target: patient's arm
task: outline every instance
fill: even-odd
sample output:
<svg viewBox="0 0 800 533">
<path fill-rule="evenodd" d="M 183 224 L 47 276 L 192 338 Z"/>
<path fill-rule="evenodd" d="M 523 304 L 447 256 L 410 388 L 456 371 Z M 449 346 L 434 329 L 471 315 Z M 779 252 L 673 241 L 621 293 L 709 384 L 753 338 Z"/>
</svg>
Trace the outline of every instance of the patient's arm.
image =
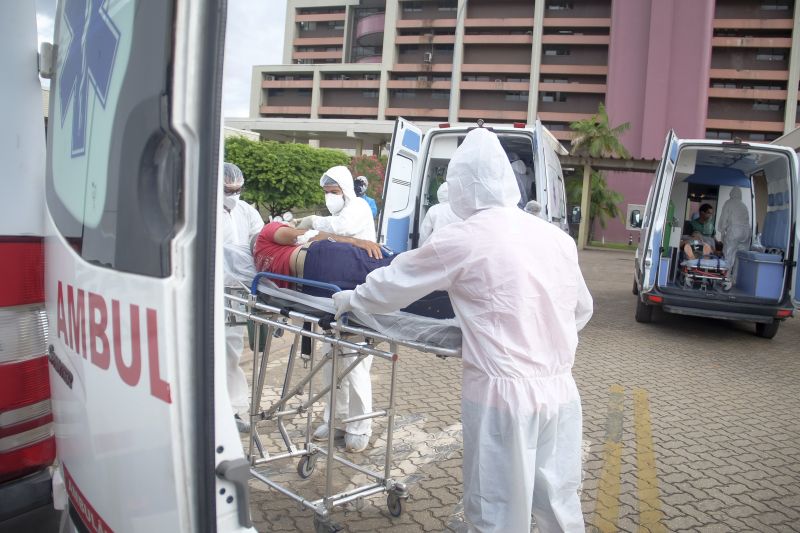
<svg viewBox="0 0 800 533">
<path fill-rule="evenodd" d="M 336 235 L 321 231 L 311 239 L 312 241 L 330 239 L 336 241 L 350 244 L 365 250 L 371 258 L 381 259 L 383 256 L 379 245 L 373 242 L 361 239 Z M 311 230 L 296 229 L 289 226 L 281 226 L 275 233 L 273 238 L 275 243 L 283 245 L 295 245 L 297 237 Z"/>
</svg>

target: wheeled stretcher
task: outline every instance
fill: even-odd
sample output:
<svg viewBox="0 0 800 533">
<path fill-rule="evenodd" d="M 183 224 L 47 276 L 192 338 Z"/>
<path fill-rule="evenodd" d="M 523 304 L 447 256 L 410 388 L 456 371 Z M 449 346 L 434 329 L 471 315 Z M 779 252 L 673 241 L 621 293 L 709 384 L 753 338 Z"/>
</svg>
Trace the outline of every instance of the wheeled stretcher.
<svg viewBox="0 0 800 533">
<path fill-rule="evenodd" d="M 730 283 L 728 263 L 724 258 L 706 255 L 700 258 L 684 260 L 681 264 L 680 277 L 685 288 L 690 288 L 706 290 L 715 290 L 723 288 Z"/>
<path fill-rule="evenodd" d="M 294 290 L 277 288 L 270 280 L 279 280 L 339 292 L 339 288 L 330 284 L 264 272 L 255 276 L 249 289 L 226 295 L 226 310 L 231 324 L 250 324 L 254 326 L 252 387 L 250 415 L 250 432 L 245 450 L 251 466 L 250 476 L 315 512 L 315 529 L 319 532 L 338 531 L 338 526 L 331 517 L 333 508 L 377 494 L 387 494 L 387 507 L 392 516 L 400 516 L 408 494 L 407 486 L 391 477 L 398 348 L 403 346 L 444 357 L 460 357 L 460 331 L 451 322 L 411 316 L 401 313 L 397 316 L 373 317 L 362 315 L 334 320 L 331 298 L 310 297 Z M 382 471 L 376 471 L 348 460 L 336 452 L 333 413 L 326 445 L 321 447 L 311 441 L 314 405 L 327 397 L 329 406 L 336 405 L 337 388 L 345 378 L 368 354 L 391 365 L 388 404 L 381 409 L 339 421 L 345 423 L 382 417 L 387 417 L 386 452 Z M 312 476 L 320 456 L 325 457 L 326 473 L 324 493 L 320 499 L 307 499 L 271 477 L 264 464 L 297 459 L 297 473 L 303 480 Z M 279 396 L 267 408 L 262 408 L 263 395 L 274 338 L 278 332 L 294 335 L 287 360 Z M 367 477 L 369 483 L 341 492 L 334 491 L 333 468 L 335 463 Z M 282 451 L 266 450 L 260 430 L 269 423 L 278 429 L 283 446 Z M 304 417 L 305 430 L 303 442 L 295 442 L 286 427 L 287 420 Z M 326 375 L 321 370 L 326 363 L 331 365 L 330 378 L 316 391 L 313 383 Z M 330 345 L 322 356 L 317 357 L 319 344 Z M 310 349 L 302 350 L 303 339 L 310 339 Z M 297 359 L 306 372 L 296 380 L 294 375 L 301 369 Z M 396 338 L 393 333 L 412 338 Z M 388 350 L 378 347 L 388 342 Z"/>
</svg>

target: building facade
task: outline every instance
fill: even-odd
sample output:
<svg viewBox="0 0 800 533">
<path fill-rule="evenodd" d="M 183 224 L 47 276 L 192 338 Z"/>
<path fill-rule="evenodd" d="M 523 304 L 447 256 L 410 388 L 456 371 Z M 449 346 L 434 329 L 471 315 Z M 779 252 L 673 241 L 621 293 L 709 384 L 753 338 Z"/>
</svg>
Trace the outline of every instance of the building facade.
<svg viewBox="0 0 800 533">
<path fill-rule="evenodd" d="M 791 131 L 800 121 L 797 104 L 800 81 L 800 3 L 792 0 L 288 0 L 283 65 L 254 66 L 249 119 L 229 120 L 231 126 L 259 131 L 264 137 L 360 150 L 385 142 L 391 134 L 392 122 L 398 116 L 429 124 L 444 122 L 532 122 L 538 116 L 557 138 L 569 143 L 569 123 L 591 116 L 604 101 L 613 125 L 628 121 L 632 127 L 621 139 L 634 157 L 659 158 L 667 131 L 674 128 L 680 137 L 769 141 Z M 644 201 L 653 175 L 611 172 L 608 185 L 624 194 L 623 213 Z M 595 235 L 615 242 L 639 238 L 624 221 L 612 221 Z"/>
</svg>

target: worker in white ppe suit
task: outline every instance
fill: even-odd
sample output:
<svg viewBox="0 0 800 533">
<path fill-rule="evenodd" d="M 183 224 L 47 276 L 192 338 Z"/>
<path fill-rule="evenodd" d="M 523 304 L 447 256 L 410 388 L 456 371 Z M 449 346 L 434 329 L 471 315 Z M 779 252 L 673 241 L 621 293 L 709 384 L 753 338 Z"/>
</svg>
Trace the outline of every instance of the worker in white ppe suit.
<svg viewBox="0 0 800 533">
<path fill-rule="evenodd" d="M 319 183 L 325 191 L 325 203 L 332 216 L 323 217 L 314 215 L 303 219 L 296 225 L 300 229 L 311 229 L 376 242 L 376 233 L 371 210 L 365 199 L 356 196 L 352 175 L 345 166 L 334 166 L 324 173 Z M 336 395 L 335 420 L 340 420 L 372 412 L 372 390 L 370 374 L 372 355 L 368 355 L 348 374 L 344 376 Z M 341 435 L 344 431 L 345 449 L 352 452 L 362 451 L 367 447 L 371 433 L 371 418 L 347 423 L 344 429 L 335 430 Z M 315 440 L 327 440 L 331 424 L 329 407 L 327 403 L 323 412 L 323 424 L 317 427 L 313 434 Z M 343 357 L 339 365 L 339 369 L 349 367 L 356 355 Z M 323 369 L 323 378 L 326 383 L 330 381 L 331 364 L 327 364 Z M 330 344 L 324 344 L 324 356 L 330 354 Z"/>
<path fill-rule="evenodd" d="M 375 270 L 354 290 L 333 295 L 338 315 L 353 309 L 375 314 L 396 310 L 435 290 L 447 290 L 462 331 L 463 382 L 462 393 L 464 512 L 474 532 L 529 532 L 532 513 L 541 532 L 584 532 L 584 525 L 578 491 L 581 480 L 581 448 L 582 418 L 579 394 L 571 372 L 580 330 L 592 315 L 592 300 L 580 271 L 575 243 L 568 235 L 556 227 L 517 208 L 520 195 L 511 167 L 495 134 L 480 127 L 469 132 L 449 163 L 447 177 L 452 210 L 464 220 L 439 230 L 420 248 L 399 255 L 389 266 Z"/>
<path fill-rule="evenodd" d="M 221 225 L 224 245 L 242 245 L 249 246 L 252 238 L 259 234 L 264 225 L 263 219 L 255 208 L 240 199 L 241 191 L 244 185 L 244 178 L 238 166 L 230 163 L 223 163 L 223 208 Z M 244 432 L 249 431 L 249 386 L 244 372 L 239 365 L 244 346 L 244 326 L 226 326 L 226 370 L 228 391 L 239 431 Z M 236 281 L 225 272 L 225 287 L 237 287 Z"/>
<path fill-rule="evenodd" d="M 349 237 L 359 238 L 376 242 L 376 235 L 374 221 L 370 207 L 364 199 L 357 196 L 355 192 L 353 178 L 346 166 L 335 166 L 327 170 L 319 181 L 325 192 L 325 204 L 332 216 L 324 216 L 312 215 L 297 222 L 297 229 L 312 229 Z"/>
<path fill-rule="evenodd" d="M 429 208 L 420 226 L 420 239 L 419 241 L 420 245 L 426 242 L 434 231 L 447 225 L 461 220 L 452 210 L 448 202 L 448 189 L 447 182 L 443 182 L 437 190 L 437 195 L 438 203 Z"/>
<path fill-rule="evenodd" d="M 723 206 L 717 221 L 717 229 L 720 233 L 724 255 L 732 271 L 736 261 L 737 251 L 747 251 L 750 247 L 752 231 L 749 210 L 742 200 L 741 188 L 733 187 L 730 193 L 730 198 Z"/>
</svg>

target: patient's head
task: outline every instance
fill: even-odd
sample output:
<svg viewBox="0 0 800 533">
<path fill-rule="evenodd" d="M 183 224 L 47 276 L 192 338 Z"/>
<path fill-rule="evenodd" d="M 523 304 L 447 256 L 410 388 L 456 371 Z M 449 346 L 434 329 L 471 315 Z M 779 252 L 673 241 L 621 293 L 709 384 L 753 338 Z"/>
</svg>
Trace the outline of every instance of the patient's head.
<svg viewBox="0 0 800 533">
<path fill-rule="evenodd" d="M 703 237 L 701 232 L 699 231 L 696 231 L 692 232 L 691 236 L 693 240 L 702 240 Z"/>
</svg>

